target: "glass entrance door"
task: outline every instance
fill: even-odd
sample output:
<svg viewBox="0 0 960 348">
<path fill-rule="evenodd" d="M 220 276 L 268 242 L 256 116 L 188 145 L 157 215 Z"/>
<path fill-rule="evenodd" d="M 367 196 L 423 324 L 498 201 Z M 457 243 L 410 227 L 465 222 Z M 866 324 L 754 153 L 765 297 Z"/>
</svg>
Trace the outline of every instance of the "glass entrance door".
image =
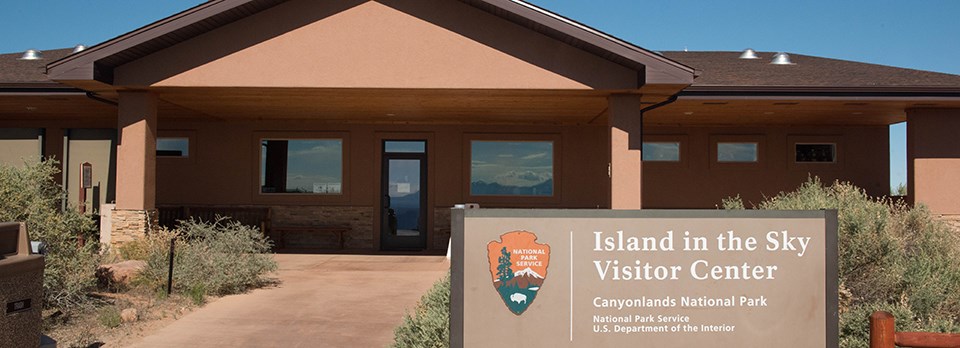
<svg viewBox="0 0 960 348">
<path fill-rule="evenodd" d="M 426 145 L 425 141 L 420 140 L 414 141 L 405 140 L 401 141 L 384 141 L 382 160 L 381 215 L 381 250 L 420 250 L 426 247 L 427 224 L 426 213 Z"/>
</svg>

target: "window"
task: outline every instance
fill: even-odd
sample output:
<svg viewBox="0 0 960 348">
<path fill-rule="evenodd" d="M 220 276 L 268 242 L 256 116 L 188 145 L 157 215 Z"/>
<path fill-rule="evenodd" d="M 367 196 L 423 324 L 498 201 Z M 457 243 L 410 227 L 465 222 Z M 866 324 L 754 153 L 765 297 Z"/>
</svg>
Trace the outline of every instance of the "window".
<svg viewBox="0 0 960 348">
<path fill-rule="evenodd" d="M 470 142 L 471 154 L 470 179 L 470 194 L 478 196 L 554 196 L 554 141 L 498 141 L 474 140 Z"/>
<path fill-rule="evenodd" d="M 288 193 L 338 195 L 342 194 L 343 176 L 343 139 L 265 139 L 260 142 L 261 155 L 260 160 L 260 179 L 261 193 Z"/>
<path fill-rule="evenodd" d="M 758 162 L 759 158 L 758 151 L 759 151 L 759 147 L 758 143 L 746 142 L 717 142 L 717 162 L 726 163 L 751 163 Z"/>
<path fill-rule="evenodd" d="M 681 159 L 680 150 L 681 142 L 644 142 L 642 146 L 642 161 L 659 162 L 679 162 Z"/>
<path fill-rule="evenodd" d="M 414 141 L 404 140 L 398 140 L 394 141 L 384 141 L 384 152 L 397 153 L 426 153 L 426 142 L 419 140 Z"/>
<path fill-rule="evenodd" d="M 156 147 L 156 157 L 170 157 L 189 158 L 189 138 L 183 137 L 158 137 Z"/>
<path fill-rule="evenodd" d="M 836 144 L 830 143 L 795 143 L 795 162 L 800 163 L 832 163 L 836 162 Z"/>
</svg>

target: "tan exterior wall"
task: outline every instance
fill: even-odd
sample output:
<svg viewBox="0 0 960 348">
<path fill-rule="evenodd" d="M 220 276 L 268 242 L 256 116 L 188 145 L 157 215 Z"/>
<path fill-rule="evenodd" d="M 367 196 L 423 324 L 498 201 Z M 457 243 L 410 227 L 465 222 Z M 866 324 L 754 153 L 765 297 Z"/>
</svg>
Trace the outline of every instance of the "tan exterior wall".
<svg viewBox="0 0 960 348">
<path fill-rule="evenodd" d="M 92 170 L 92 188 L 87 189 L 86 196 L 86 213 L 95 213 L 99 210 L 101 205 L 112 202 L 115 198 L 114 185 L 116 174 L 115 154 L 116 148 L 116 130 L 109 128 L 101 129 L 73 129 L 69 131 L 69 140 L 67 146 L 67 163 L 64 167 L 68 204 L 72 207 L 80 205 L 79 197 L 80 187 L 81 165 L 86 162 L 91 164 Z"/>
<path fill-rule="evenodd" d="M 960 130 L 960 109 L 909 109 L 907 113 L 907 151 L 908 193 L 915 203 L 925 204 L 933 213 L 948 215 L 960 214 L 960 168 L 960 146 L 957 142 L 957 135 Z"/>
<path fill-rule="evenodd" d="M 254 87 L 417 88 L 486 89 L 639 89 L 637 72 L 540 34 L 458 1 L 432 0 L 330 1 L 296 0 L 285 3 L 120 67 L 115 72 L 117 85 L 169 87 L 197 86 Z"/>
<path fill-rule="evenodd" d="M 15 166 L 21 166 L 27 161 L 35 162 L 40 159 L 42 145 L 41 144 L 40 129 L 34 128 L 14 128 L 12 129 L 0 129 L 0 160 L 0 164 Z"/>
<path fill-rule="evenodd" d="M 681 162 L 677 163 L 645 161 L 643 165 L 643 208 L 716 208 L 723 198 L 740 195 L 748 206 L 784 191 L 791 191 L 807 180 L 809 175 L 818 176 L 825 184 L 837 180 L 849 181 L 863 188 L 872 196 L 889 195 L 889 144 L 887 127 L 879 126 L 858 127 L 645 127 L 645 141 L 681 141 Z M 748 141 L 760 143 L 759 162 L 751 164 L 717 163 L 715 147 L 717 141 Z M 832 142 L 837 144 L 837 163 L 795 163 L 793 144 L 797 142 Z"/>
</svg>

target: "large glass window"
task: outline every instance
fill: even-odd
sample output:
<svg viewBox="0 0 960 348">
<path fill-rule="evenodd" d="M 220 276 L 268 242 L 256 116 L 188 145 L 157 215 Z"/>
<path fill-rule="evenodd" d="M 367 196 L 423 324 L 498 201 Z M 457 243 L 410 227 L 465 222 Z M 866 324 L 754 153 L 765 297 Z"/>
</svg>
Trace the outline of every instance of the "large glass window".
<svg viewBox="0 0 960 348">
<path fill-rule="evenodd" d="M 717 161 L 730 163 L 757 162 L 759 158 L 758 153 L 759 147 L 757 143 L 747 142 L 717 142 Z"/>
<path fill-rule="evenodd" d="M 338 194 L 342 194 L 343 172 L 343 143 L 341 139 L 266 139 L 261 141 L 260 180 L 262 193 Z"/>
<path fill-rule="evenodd" d="M 553 182 L 554 174 L 553 141 L 490 141 L 476 140 L 471 142 L 470 195 L 477 195 L 546 196 L 552 196 L 554 192 Z"/>
<path fill-rule="evenodd" d="M 659 162 L 680 162 L 680 142 L 644 142 L 642 145 L 642 161 Z"/>
</svg>

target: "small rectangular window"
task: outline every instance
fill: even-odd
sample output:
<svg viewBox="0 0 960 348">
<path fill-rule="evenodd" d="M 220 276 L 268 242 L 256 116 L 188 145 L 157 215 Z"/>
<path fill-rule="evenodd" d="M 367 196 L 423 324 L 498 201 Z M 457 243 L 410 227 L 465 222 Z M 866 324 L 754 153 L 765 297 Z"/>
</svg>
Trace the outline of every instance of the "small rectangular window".
<svg viewBox="0 0 960 348">
<path fill-rule="evenodd" d="M 659 162 L 680 162 L 680 142 L 644 142 L 642 146 L 642 161 Z"/>
<path fill-rule="evenodd" d="M 156 157 L 170 157 L 189 158 L 189 138 L 181 137 L 158 137 L 156 147 Z"/>
<path fill-rule="evenodd" d="M 261 193 L 292 193 L 338 195 L 342 193 L 343 173 L 343 143 L 341 139 L 270 139 L 261 141 L 260 179 L 261 187 Z"/>
<path fill-rule="evenodd" d="M 836 145 L 831 143 L 797 143 L 795 146 L 795 161 L 798 163 L 834 163 L 836 156 Z"/>
<path fill-rule="evenodd" d="M 749 163 L 758 162 L 758 152 L 759 148 L 757 143 L 739 142 L 717 142 L 717 161 L 723 163 Z"/>
<path fill-rule="evenodd" d="M 426 153 L 426 145 L 425 141 L 419 140 L 399 140 L 395 141 L 384 141 L 384 152 L 393 153 Z"/>
<path fill-rule="evenodd" d="M 527 196 L 553 196 L 554 192 L 553 182 L 554 176 L 554 143 L 550 141 L 486 141 L 474 140 L 471 144 L 470 195 Z"/>
</svg>

